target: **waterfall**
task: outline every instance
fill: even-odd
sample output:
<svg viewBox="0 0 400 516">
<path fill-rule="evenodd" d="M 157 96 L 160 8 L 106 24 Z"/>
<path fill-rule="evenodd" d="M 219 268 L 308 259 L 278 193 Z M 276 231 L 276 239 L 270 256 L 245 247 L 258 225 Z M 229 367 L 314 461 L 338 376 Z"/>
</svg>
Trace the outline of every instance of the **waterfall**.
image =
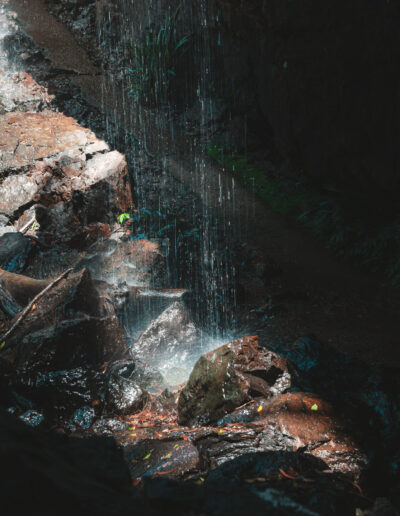
<svg viewBox="0 0 400 516">
<path fill-rule="evenodd" d="M 104 1 L 97 3 L 97 12 L 100 56 L 103 68 L 102 95 L 109 142 L 124 151 L 130 165 L 134 188 L 137 213 L 154 209 L 156 203 L 160 213 L 168 212 L 168 221 L 172 226 L 161 243 L 168 257 L 170 287 L 190 289 L 195 311 L 207 333 L 222 338 L 233 333 L 236 302 L 234 248 L 241 231 L 235 212 L 235 181 L 212 165 L 204 149 L 206 118 L 211 108 L 207 99 L 207 92 L 212 81 L 211 59 L 213 34 L 210 22 L 215 13 L 209 13 L 206 2 L 200 2 L 196 9 L 174 2 L 134 2 L 130 0 Z M 146 31 L 157 32 L 165 19 L 173 15 L 178 6 L 180 10 L 176 31 L 181 31 L 184 26 L 188 32 L 188 51 L 184 57 L 189 66 L 181 78 L 178 111 L 182 112 L 196 102 L 200 104 L 200 136 L 195 138 L 188 137 L 177 121 L 175 106 L 171 100 L 150 104 L 139 101 L 129 90 L 129 75 L 126 70 L 133 66 L 131 55 L 132 44 L 141 45 Z M 182 213 L 173 213 L 179 198 L 190 198 L 185 215 L 185 223 L 192 228 L 182 235 L 180 228 Z M 191 242 L 182 253 L 182 238 L 190 238 Z M 193 35 L 198 19 L 201 19 L 201 28 Z M 148 188 L 157 174 L 152 193 Z M 149 202 L 149 195 L 156 195 L 156 201 Z M 193 77 L 194 66 L 200 73 Z M 178 39 L 186 35 L 180 32 Z"/>
</svg>

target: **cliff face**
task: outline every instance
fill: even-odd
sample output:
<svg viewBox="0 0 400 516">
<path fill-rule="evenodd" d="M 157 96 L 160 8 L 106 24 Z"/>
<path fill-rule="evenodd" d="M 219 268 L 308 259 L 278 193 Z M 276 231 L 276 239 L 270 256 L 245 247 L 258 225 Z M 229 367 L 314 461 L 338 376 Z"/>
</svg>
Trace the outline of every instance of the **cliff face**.
<svg viewBox="0 0 400 516">
<path fill-rule="evenodd" d="M 294 165 L 314 180 L 358 187 L 379 186 L 389 191 L 400 182 L 398 167 L 399 84 L 400 22 L 400 1 L 358 0 L 331 2 L 317 2 L 313 0 L 249 0 L 245 2 L 234 0 L 205 0 L 193 5 L 183 5 L 177 32 L 191 35 L 191 47 L 181 65 L 180 79 L 176 78 L 177 97 L 187 105 L 194 103 L 199 86 L 204 96 L 222 98 L 227 104 L 231 120 L 237 116 L 246 119 L 249 129 L 258 135 L 258 145 L 277 148 L 283 157 L 289 157 Z M 100 21 L 108 17 L 110 9 L 119 21 L 121 31 L 120 38 L 140 40 L 147 29 L 160 23 L 168 9 L 173 10 L 179 2 L 159 0 L 149 6 L 146 0 L 97 1 Z"/>
</svg>

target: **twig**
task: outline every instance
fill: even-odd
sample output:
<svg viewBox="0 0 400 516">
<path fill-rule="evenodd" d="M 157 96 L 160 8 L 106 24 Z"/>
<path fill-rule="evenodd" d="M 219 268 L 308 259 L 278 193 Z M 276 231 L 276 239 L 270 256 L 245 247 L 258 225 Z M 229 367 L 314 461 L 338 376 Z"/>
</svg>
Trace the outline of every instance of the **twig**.
<svg viewBox="0 0 400 516">
<path fill-rule="evenodd" d="M 53 287 L 63 279 L 71 272 L 73 271 L 73 268 L 69 268 L 53 281 L 33 298 L 31 302 L 26 306 L 10 329 L 3 335 L 0 338 L 0 342 L 4 342 L 15 330 L 21 323 L 36 302 Z"/>
<path fill-rule="evenodd" d="M 19 231 L 19 232 L 23 234 L 28 231 L 28 230 L 34 223 L 36 219 L 36 218 L 34 215 L 33 218 L 28 221 Z"/>
</svg>

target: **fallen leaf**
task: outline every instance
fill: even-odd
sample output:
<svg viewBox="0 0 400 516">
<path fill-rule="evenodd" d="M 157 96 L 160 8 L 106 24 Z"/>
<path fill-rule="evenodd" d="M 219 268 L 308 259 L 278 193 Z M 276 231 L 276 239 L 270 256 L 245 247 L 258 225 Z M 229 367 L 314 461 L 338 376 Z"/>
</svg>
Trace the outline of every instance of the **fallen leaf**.
<svg viewBox="0 0 400 516">
<path fill-rule="evenodd" d="M 4 340 L 0 345 L 0 350 L 4 348 L 6 344 L 6 343 Z"/>
<path fill-rule="evenodd" d="M 143 459 L 144 460 L 146 460 L 150 458 L 151 454 L 151 451 L 150 453 L 146 455 Z"/>
<path fill-rule="evenodd" d="M 258 412 L 261 412 L 263 409 L 264 408 L 260 405 L 257 409 Z"/>
<path fill-rule="evenodd" d="M 291 475 L 287 473 L 282 469 L 279 469 L 279 471 L 284 477 L 292 480 L 296 479 L 297 473 L 295 475 Z M 294 471 L 293 473 L 295 473 Z"/>
<path fill-rule="evenodd" d="M 319 405 L 315 404 L 311 406 L 311 410 L 313 411 L 317 411 L 318 410 L 318 406 Z"/>
</svg>

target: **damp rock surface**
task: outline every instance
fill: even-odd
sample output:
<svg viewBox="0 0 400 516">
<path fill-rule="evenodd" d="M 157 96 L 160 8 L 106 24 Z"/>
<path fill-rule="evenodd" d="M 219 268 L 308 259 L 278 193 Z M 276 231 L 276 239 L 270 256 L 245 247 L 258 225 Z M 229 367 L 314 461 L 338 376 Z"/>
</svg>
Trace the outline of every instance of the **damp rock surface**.
<svg viewBox="0 0 400 516">
<path fill-rule="evenodd" d="M 256 396 L 271 397 L 289 390 L 291 383 L 291 376 L 287 361 L 278 355 L 260 346 L 256 337 L 243 337 L 206 354 L 202 355 L 195 365 L 187 383 L 181 393 L 178 406 L 180 423 L 187 424 L 215 422 L 222 416 Z"/>
</svg>

